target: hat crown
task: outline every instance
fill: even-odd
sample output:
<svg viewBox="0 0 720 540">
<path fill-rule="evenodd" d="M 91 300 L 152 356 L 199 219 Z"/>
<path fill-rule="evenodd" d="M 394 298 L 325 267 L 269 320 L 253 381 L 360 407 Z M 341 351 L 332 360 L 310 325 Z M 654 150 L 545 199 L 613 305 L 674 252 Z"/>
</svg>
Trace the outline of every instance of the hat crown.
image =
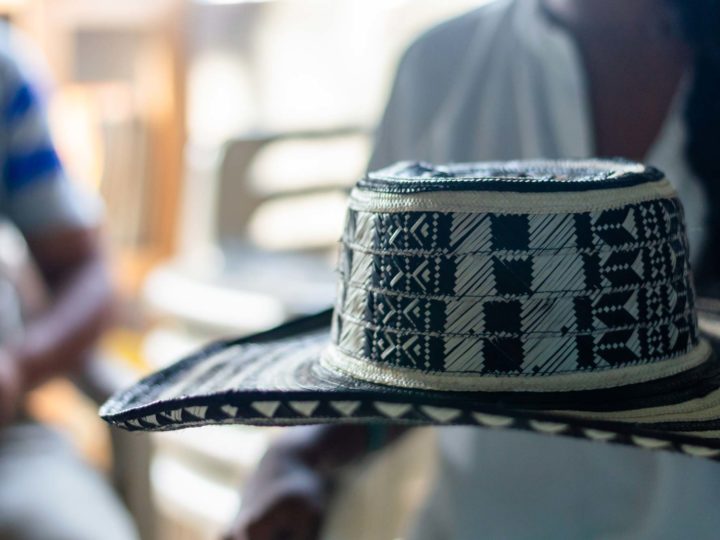
<svg viewBox="0 0 720 540">
<path fill-rule="evenodd" d="M 323 360 L 331 367 L 373 382 L 446 390 L 541 390 L 602 388 L 653 379 L 698 363 L 698 339 L 682 206 L 671 186 L 657 170 L 629 162 L 590 160 L 569 162 L 538 161 L 437 166 L 404 162 L 365 177 L 353 191 L 340 250 L 338 292 L 333 321 L 333 343 Z"/>
</svg>

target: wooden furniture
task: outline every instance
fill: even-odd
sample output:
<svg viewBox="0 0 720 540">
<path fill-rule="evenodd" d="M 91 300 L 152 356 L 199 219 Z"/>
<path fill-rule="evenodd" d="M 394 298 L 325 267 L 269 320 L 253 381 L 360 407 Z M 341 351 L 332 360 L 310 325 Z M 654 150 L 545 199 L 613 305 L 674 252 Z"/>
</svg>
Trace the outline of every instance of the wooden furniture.
<svg viewBox="0 0 720 540">
<path fill-rule="evenodd" d="M 175 233 L 183 170 L 183 153 L 185 138 L 185 88 L 184 27 L 185 2 L 181 0 L 124 1 L 102 0 L 0 0 L 0 14 L 25 32 L 39 50 L 54 84 L 50 108 L 51 129 L 65 166 L 74 179 L 100 194 L 106 201 L 106 230 L 122 295 L 128 303 L 133 301 L 147 271 L 159 261 L 170 257 L 175 249 Z M 155 516 L 149 487 L 150 437 L 112 431 L 113 464 L 112 475 L 136 520 L 143 538 L 156 539 Z M 83 390 L 100 403 L 124 381 L 115 371 L 100 387 L 89 379 L 83 382 Z M 123 322 L 139 327 L 143 320 L 132 319 Z M 113 362 L 102 362 L 101 367 L 109 367 Z"/>
<path fill-rule="evenodd" d="M 184 22 L 185 2 L 181 0 L 126 1 L 100 0 L 24 0 L 12 13 L 12 20 L 39 45 L 57 85 L 55 105 L 70 105 L 68 114 L 55 115 L 54 133 L 68 168 L 75 178 L 98 189 L 107 202 L 107 227 L 112 248 L 117 258 L 119 284 L 128 295 L 136 292 L 149 268 L 174 253 L 176 224 L 183 172 L 183 152 L 185 140 L 185 91 Z M 95 145 L 91 157 L 83 156 L 89 143 Z"/>
</svg>

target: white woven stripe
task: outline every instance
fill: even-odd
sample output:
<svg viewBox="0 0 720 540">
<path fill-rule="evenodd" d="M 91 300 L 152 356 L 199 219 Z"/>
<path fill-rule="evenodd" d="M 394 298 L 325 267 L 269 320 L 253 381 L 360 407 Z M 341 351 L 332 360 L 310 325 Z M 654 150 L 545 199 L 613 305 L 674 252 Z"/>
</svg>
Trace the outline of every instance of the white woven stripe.
<svg viewBox="0 0 720 540">
<path fill-rule="evenodd" d="M 445 368 L 448 373 L 456 373 L 477 370 L 478 366 L 478 359 L 483 359 L 483 344 L 482 340 L 471 340 L 464 337 L 451 337 L 445 339 L 444 354 L 444 364 Z"/>
<path fill-rule="evenodd" d="M 353 210 L 367 212 L 398 212 L 421 211 L 493 213 L 510 214 L 555 214 L 587 212 L 619 207 L 646 201 L 676 197 L 676 192 L 668 180 L 664 179 L 656 182 L 645 183 L 635 186 L 611 189 L 593 190 L 590 197 L 586 192 L 521 193 L 479 191 L 438 191 L 409 194 L 405 193 L 395 194 L 375 192 L 354 188 L 350 196 L 349 207 Z"/>
<path fill-rule="evenodd" d="M 373 240 L 373 236 L 375 233 L 374 218 L 374 214 L 368 213 L 358 213 L 356 216 L 354 234 L 355 241 L 363 245 L 372 245 Z"/>
<path fill-rule="evenodd" d="M 467 334 L 471 331 L 481 333 L 484 331 L 484 304 L 476 299 L 461 299 L 459 300 L 450 300 L 445 303 L 445 314 L 446 318 L 445 331 L 448 334 Z"/>
<path fill-rule="evenodd" d="M 463 297 L 471 295 L 482 297 L 493 295 L 496 289 L 495 276 L 493 269 L 494 258 L 491 256 L 463 256 L 458 259 L 456 264 L 454 293 L 459 297 Z"/>
<path fill-rule="evenodd" d="M 529 221 L 529 228 L 530 238 L 529 249 L 547 249 L 550 247 L 564 249 L 570 248 L 576 249 L 574 214 L 548 214 Z"/>
<path fill-rule="evenodd" d="M 478 252 L 489 251 L 491 246 L 491 221 L 488 215 L 471 213 L 456 213 L 453 219 L 453 225 L 450 238 L 449 252 L 456 253 Z"/>
<path fill-rule="evenodd" d="M 586 290 L 583 258 L 580 254 L 561 257 L 550 255 L 541 255 L 532 257 L 533 271 L 533 277 L 531 288 L 533 292 L 572 291 Z"/>
<path fill-rule="evenodd" d="M 350 281 L 361 283 L 365 283 L 370 281 L 373 262 L 373 256 L 370 254 L 360 253 L 356 253 L 353 257 L 350 277 Z"/>
<path fill-rule="evenodd" d="M 688 353 L 678 357 L 653 363 L 593 372 L 566 373 L 542 377 L 522 376 L 499 376 L 466 374 L 450 374 L 430 373 L 380 364 L 349 356 L 330 344 L 323 352 L 320 361 L 326 368 L 364 381 L 400 387 L 441 391 L 530 391 L 547 392 L 604 389 L 651 381 L 678 374 L 698 366 L 707 360 L 711 354 L 710 345 L 701 339 L 697 346 Z"/>
</svg>

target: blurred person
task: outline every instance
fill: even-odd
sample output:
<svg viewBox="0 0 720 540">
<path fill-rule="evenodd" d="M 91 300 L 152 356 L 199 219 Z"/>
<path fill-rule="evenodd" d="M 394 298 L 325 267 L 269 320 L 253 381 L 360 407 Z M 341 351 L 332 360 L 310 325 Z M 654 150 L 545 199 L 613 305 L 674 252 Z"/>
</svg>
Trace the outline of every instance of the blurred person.
<svg viewBox="0 0 720 540">
<path fill-rule="evenodd" d="M 720 271 L 717 243 L 720 237 L 720 3 L 712 0 L 500 0 L 431 29 L 409 48 L 400 64 L 389 103 L 377 134 L 371 169 L 400 160 L 425 160 L 436 163 L 539 158 L 620 156 L 656 165 L 672 179 L 684 205 L 696 281 L 702 294 L 715 294 Z M 714 463 L 670 454 L 518 432 L 502 432 L 464 427 L 438 429 L 439 463 L 434 487 L 407 539 L 412 540 L 530 539 L 549 538 L 659 539 L 716 538 L 720 530 L 720 467 Z M 242 507 L 227 537 L 238 540 L 309 540 L 318 538 L 338 470 L 397 438 L 403 429 L 353 426 L 289 428 L 267 453 L 245 487 Z"/>
<path fill-rule="evenodd" d="M 49 428 L 28 420 L 22 410 L 23 398 L 27 392 L 52 378 L 76 374 L 84 368 L 102 331 L 109 320 L 112 294 L 98 232 L 100 213 L 98 205 L 75 188 L 65 176 L 48 131 L 46 113 L 28 63 L 21 61 L 24 49 L 9 27 L 2 25 L 0 29 L 0 218 L 15 225 L 26 241 L 29 253 L 48 289 L 49 299 L 46 306 L 28 322 L 21 323 L 17 296 L 5 275 L 0 271 L 0 454 L 0 537 L 4 540 L 131 540 L 137 538 L 134 526 L 107 483 L 77 455 L 70 443 Z"/>
</svg>

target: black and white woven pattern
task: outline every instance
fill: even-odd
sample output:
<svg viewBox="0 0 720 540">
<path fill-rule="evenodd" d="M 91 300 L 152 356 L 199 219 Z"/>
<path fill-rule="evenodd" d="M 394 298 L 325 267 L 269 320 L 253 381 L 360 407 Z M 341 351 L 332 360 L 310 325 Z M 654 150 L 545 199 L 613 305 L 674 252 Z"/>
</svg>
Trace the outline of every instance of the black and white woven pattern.
<svg viewBox="0 0 720 540">
<path fill-rule="evenodd" d="M 456 425 L 516 429 L 679 452 L 720 461 L 720 340 L 698 336 L 682 209 L 669 182 L 658 171 L 635 163 L 591 160 L 574 162 L 522 162 L 436 166 L 404 163 L 365 177 L 353 191 L 339 258 L 338 294 L 335 309 L 298 319 L 261 333 L 212 344 L 117 394 L 102 407 L 101 415 L 115 425 L 132 430 L 166 430 L 208 424 L 292 425 L 326 423 L 385 423 L 415 425 Z"/>
<path fill-rule="evenodd" d="M 675 197 L 667 197 L 593 211 L 554 213 L 506 213 L 429 211 L 349 211 L 341 246 L 339 265 L 340 283 L 333 325 L 334 346 L 347 356 L 374 365 L 403 368 L 425 373 L 539 377 L 650 364 L 687 354 L 698 342 L 682 207 Z"/>
</svg>

